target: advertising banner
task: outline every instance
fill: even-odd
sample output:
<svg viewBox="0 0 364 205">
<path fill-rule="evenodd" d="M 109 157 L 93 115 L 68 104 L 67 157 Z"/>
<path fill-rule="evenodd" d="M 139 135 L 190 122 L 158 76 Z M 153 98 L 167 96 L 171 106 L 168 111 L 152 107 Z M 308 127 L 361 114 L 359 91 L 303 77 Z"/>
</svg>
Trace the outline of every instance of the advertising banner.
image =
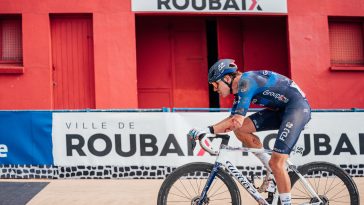
<svg viewBox="0 0 364 205">
<path fill-rule="evenodd" d="M 20 165 L 53 165 L 52 150 L 52 139 L 51 135 L 52 123 L 52 114 L 51 112 L 13 111 L 4 111 L 0 113 L 0 164 L 7 165 L 11 164 Z"/>
<path fill-rule="evenodd" d="M 132 11 L 139 12 L 211 12 L 244 13 L 287 13 L 287 0 L 225 0 L 132 0 Z"/>
<path fill-rule="evenodd" d="M 100 165 L 128 166 L 132 165 L 143 166 L 178 166 L 195 161 L 214 162 L 215 158 L 206 153 L 197 146 L 193 153 L 189 146 L 186 134 L 191 128 L 202 128 L 215 123 L 227 117 L 230 113 L 114 113 L 93 112 L 89 113 L 53 113 L 53 150 L 54 164 L 59 166 Z M 364 118 L 364 113 L 335 113 L 329 112 L 325 113 L 312 113 L 312 119 L 301 134 L 297 146 L 304 148 L 302 155 L 294 154 L 290 157 L 294 163 L 299 164 L 315 161 L 326 161 L 338 164 L 364 164 L 364 127 L 362 123 Z M 256 166 L 260 164 L 252 153 L 237 153 L 231 154 L 232 162 L 238 166 Z M 257 133 L 266 148 L 272 148 L 275 140 L 277 131 L 269 131 Z M 233 133 L 228 133 L 232 136 L 229 145 L 234 146 L 241 146 L 241 142 L 237 140 Z M 220 143 L 215 139 L 212 143 L 215 147 Z"/>
</svg>

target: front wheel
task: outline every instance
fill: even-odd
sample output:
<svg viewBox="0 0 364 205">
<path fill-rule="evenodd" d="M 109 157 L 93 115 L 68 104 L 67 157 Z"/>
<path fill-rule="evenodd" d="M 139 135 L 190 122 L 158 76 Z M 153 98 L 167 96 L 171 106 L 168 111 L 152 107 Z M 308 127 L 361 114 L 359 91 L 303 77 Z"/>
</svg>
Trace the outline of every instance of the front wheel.
<svg viewBox="0 0 364 205">
<path fill-rule="evenodd" d="M 213 165 L 208 163 L 191 163 L 180 167 L 170 174 L 163 183 L 159 191 L 157 203 L 159 205 L 170 205 L 174 204 L 187 205 L 193 205 L 198 204 L 199 198 L 206 183 L 208 177 L 213 168 Z M 240 205 L 240 192 L 234 180 L 224 171 L 220 169 L 217 174 L 208 191 L 206 201 L 202 204 L 207 204 L 211 205 L 216 204 L 227 204 Z"/>
<path fill-rule="evenodd" d="M 357 187 L 352 179 L 344 170 L 337 166 L 333 164 L 325 162 L 312 162 L 299 167 L 298 170 L 306 179 L 324 203 L 323 205 L 359 205 L 359 195 Z M 291 171 L 290 176 L 292 188 L 291 192 L 292 196 L 292 204 L 310 204 L 316 202 L 317 200 L 309 195 L 309 193 L 300 179 L 296 173 L 292 172 Z"/>
</svg>

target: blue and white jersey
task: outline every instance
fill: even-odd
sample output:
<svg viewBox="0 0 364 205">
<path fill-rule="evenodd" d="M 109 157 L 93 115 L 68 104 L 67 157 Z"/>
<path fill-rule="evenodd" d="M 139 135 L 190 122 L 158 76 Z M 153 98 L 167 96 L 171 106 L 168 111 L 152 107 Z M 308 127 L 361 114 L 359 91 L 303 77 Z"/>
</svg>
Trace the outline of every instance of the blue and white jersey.
<svg viewBox="0 0 364 205">
<path fill-rule="evenodd" d="M 235 95 L 235 98 L 232 109 L 231 114 L 239 114 L 245 116 L 251 103 L 276 110 L 287 107 L 295 101 L 305 99 L 305 95 L 295 83 L 290 79 L 284 76 L 274 72 L 262 70 L 263 71 L 254 71 L 244 72 L 241 77 L 239 81 L 238 87 L 238 91 Z"/>
</svg>

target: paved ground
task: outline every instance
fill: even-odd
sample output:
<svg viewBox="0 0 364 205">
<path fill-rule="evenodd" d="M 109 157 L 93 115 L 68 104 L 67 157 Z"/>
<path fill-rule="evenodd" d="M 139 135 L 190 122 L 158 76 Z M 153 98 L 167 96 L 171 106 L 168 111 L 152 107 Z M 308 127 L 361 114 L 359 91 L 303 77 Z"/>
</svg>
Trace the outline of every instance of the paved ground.
<svg viewBox="0 0 364 205">
<path fill-rule="evenodd" d="M 4 182 L 0 182 L 0 204 L 2 205 L 17 204 L 25 204 L 29 201 L 45 187 L 50 183 L 48 182 L 18 182 L 10 181 L 6 182 L 2 181 Z"/>
<path fill-rule="evenodd" d="M 36 195 L 33 199 L 29 201 L 28 205 L 80 205 L 105 204 L 110 205 L 114 204 L 137 205 L 141 205 L 156 204 L 156 199 L 158 191 L 163 180 L 130 180 L 124 179 L 122 180 L 0 180 L 0 182 L 7 182 L 11 181 L 20 182 L 50 182 L 47 186 Z M 363 203 L 364 197 L 364 177 L 355 179 L 361 195 L 361 200 Z M 244 205 L 256 204 L 251 199 L 251 197 L 246 195 L 245 191 L 241 191 Z"/>
</svg>

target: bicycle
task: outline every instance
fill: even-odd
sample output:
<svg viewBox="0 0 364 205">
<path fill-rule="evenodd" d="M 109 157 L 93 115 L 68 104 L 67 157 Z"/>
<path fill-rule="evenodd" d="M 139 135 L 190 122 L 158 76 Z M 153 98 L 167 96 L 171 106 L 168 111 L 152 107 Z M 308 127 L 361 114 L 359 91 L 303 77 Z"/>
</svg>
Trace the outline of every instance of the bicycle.
<svg viewBox="0 0 364 205">
<path fill-rule="evenodd" d="M 257 201 L 259 205 L 280 205 L 279 194 L 274 182 L 274 178 L 265 176 L 261 187 L 256 187 L 254 181 L 254 176 L 249 180 L 247 176 L 243 175 L 227 158 L 227 153 L 233 151 L 260 153 L 264 152 L 271 153 L 271 150 L 240 147 L 232 147 L 228 145 L 230 135 L 210 135 L 203 136 L 199 143 L 202 148 L 212 155 L 218 156 L 214 164 L 199 162 L 190 163 L 182 166 L 174 170 L 164 181 L 159 191 L 157 202 L 158 205 L 185 204 L 197 205 L 216 204 L 230 204 L 237 205 L 241 204 L 240 191 L 234 179 L 241 184 L 250 195 Z M 287 160 L 287 165 L 291 182 L 292 204 L 309 205 L 346 204 L 355 205 L 359 205 L 359 193 L 355 183 L 349 175 L 341 168 L 333 164 L 326 162 L 314 162 L 305 164 L 297 168 L 291 161 Z M 222 140 L 218 151 L 213 149 L 209 139 L 214 137 Z M 264 198 L 261 193 L 268 192 L 268 198 Z M 207 140 L 209 146 L 204 142 Z M 270 182 L 269 186 L 266 185 Z"/>
</svg>

